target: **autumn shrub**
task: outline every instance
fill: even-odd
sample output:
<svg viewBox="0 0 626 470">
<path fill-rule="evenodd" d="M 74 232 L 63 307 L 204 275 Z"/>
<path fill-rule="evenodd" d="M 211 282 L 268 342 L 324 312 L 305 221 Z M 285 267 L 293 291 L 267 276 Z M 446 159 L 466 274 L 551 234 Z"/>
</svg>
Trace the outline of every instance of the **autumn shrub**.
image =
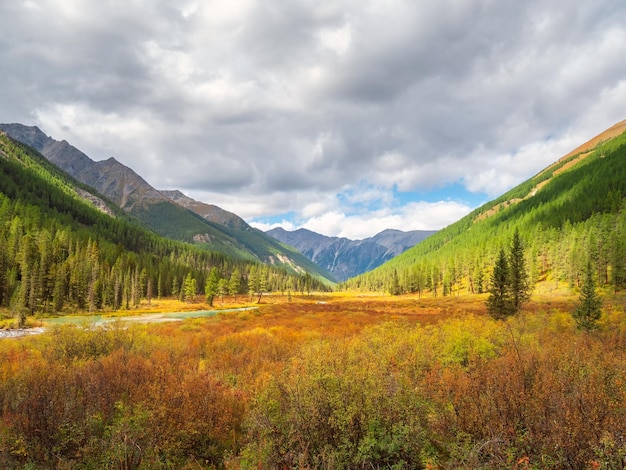
<svg viewBox="0 0 626 470">
<path fill-rule="evenodd" d="M 301 308 L 284 304 L 246 316 L 225 314 L 201 321 L 135 326 L 116 324 L 100 328 L 59 326 L 39 337 L 0 341 L 0 468 L 224 468 L 318 468 L 341 469 L 382 468 L 526 468 L 549 469 L 622 468 L 626 449 L 626 320 L 621 306 L 606 308 L 595 332 L 577 331 L 568 311 L 538 308 L 505 321 L 495 321 L 486 315 L 450 313 L 434 323 L 432 314 L 420 325 L 421 308 L 416 302 L 396 301 L 397 315 L 381 300 L 368 299 L 346 304 L 349 310 L 342 317 L 341 306 L 308 302 Z M 371 312 L 359 312 L 358 306 L 375 305 Z M 441 308 L 454 305 L 447 298 Z"/>
<path fill-rule="evenodd" d="M 127 350 L 132 349 L 135 337 L 134 330 L 129 330 L 121 323 L 114 323 L 95 327 L 85 327 L 70 325 L 56 325 L 50 328 L 49 333 L 39 338 L 38 348 L 44 351 L 47 357 L 53 358 L 63 362 L 87 359 L 94 359 L 108 354 L 120 348 Z"/>
<path fill-rule="evenodd" d="M 146 354 L 148 348 L 144 340 L 140 353 L 134 350 L 131 339 L 136 332 L 117 329 L 106 332 L 75 329 L 63 327 L 50 335 L 58 342 L 33 341 L 27 354 L 21 354 L 21 367 L 4 368 L 0 391 L 2 418 L 0 428 L 0 464 L 6 468 L 17 467 L 32 462 L 41 467 L 73 466 L 78 463 L 96 468 L 181 468 L 189 462 L 198 462 L 203 466 L 220 465 L 226 453 L 236 453 L 247 399 L 241 392 L 223 383 L 208 372 L 198 371 L 198 360 L 180 355 L 179 342 L 169 352 L 161 340 L 155 341 L 151 354 Z M 15 349 L 9 348 L 3 354 L 3 359 L 15 355 Z M 82 354 L 77 354 L 76 343 L 87 346 Z M 38 353 L 36 348 L 41 348 L 45 354 Z"/>
<path fill-rule="evenodd" d="M 390 332 L 383 330 L 365 332 L 363 337 L 349 340 L 319 341 L 303 347 L 276 382 L 258 397 L 248 420 L 250 441 L 242 460 L 244 466 L 316 468 L 345 468 L 418 467 L 424 454 L 430 451 L 426 425 L 430 408 L 429 403 L 403 368 L 399 367 L 394 354 L 378 336 Z M 397 337 L 398 329 L 392 335 Z"/>
<path fill-rule="evenodd" d="M 518 460 L 526 458 L 541 468 L 586 468 L 604 451 L 610 459 L 624 449 L 622 429 L 626 429 L 626 397 L 623 386 L 626 375 L 626 361 L 623 353 L 609 350 L 600 336 L 592 337 L 571 331 L 559 335 L 535 330 L 537 344 L 516 343 L 513 338 L 497 357 L 475 363 L 471 369 L 459 367 L 440 367 L 432 371 L 428 379 L 429 393 L 438 408 L 431 429 L 447 447 L 446 456 L 449 465 L 476 468 L 484 465 L 490 468 L 512 467 Z M 617 443 L 611 447 L 606 442 Z"/>
</svg>

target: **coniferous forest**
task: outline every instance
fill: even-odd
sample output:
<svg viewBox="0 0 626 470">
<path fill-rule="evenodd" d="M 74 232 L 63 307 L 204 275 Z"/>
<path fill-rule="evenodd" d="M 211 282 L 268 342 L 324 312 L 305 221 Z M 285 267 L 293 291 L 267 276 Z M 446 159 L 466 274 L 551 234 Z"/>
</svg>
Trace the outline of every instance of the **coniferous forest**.
<svg viewBox="0 0 626 470">
<path fill-rule="evenodd" d="M 228 294 L 299 291 L 326 289 L 319 280 L 305 273 L 299 275 L 265 265 L 231 257 L 160 237 L 141 226 L 139 221 L 130 219 L 118 209 L 115 217 L 109 216 L 78 197 L 72 185 L 80 188 L 80 183 L 73 181 L 69 184 L 68 177 L 31 149 L 4 136 L 0 136 L 0 202 L 0 308 L 8 308 L 16 316 L 65 312 L 131 309 L 138 305 L 142 299 L 175 296 L 187 301 L 214 296 L 219 292 L 206 291 L 208 276 L 212 270 L 219 280 L 229 280 Z"/>
<path fill-rule="evenodd" d="M 429 293 L 436 296 L 486 292 L 490 275 L 501 249 L 506 248 L 514 233 L 518 231 L 523 242 L 530 283 L 553 281 L 556 287 L 561 281 L 578 288 L 583 282 L 587 260 L 591 261 L 600 286 L 617 291 L 626 288 L 626 133 L 601 144 L 588 153 L 571 155 L 493 201 L 483 206 L 382 266 L 346 282 L 344 287 L 362 290 L 394 293 Z"/>
</svg>

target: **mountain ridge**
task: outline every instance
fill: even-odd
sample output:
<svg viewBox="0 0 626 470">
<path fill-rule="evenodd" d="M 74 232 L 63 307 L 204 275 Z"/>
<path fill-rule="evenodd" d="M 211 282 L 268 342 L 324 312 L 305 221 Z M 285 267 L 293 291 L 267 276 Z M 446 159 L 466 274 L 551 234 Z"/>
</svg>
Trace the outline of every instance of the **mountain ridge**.
<svg viewBox="0 0 626 470">
<path fill-rule="evenodd" d="M 308 258 L 328 271 L 339 281 L 344 281 L 354 276 L 361 274 L 377 267 L 425 239 L 437 231 L 421 231 L 417 230 L 407 232 L 391 229 L 384 230 L 372 237 L 360 240 L 352 240 L 342 237 L 330 237 L 302 228 L 291 232 L 279 227 L 265 232 L 269 235 L 296 248 Z"/>
<path fill-rule="evenodd" d="M 177 204 L 190 210 L 207 220 L 233 228 L 249 231 L 251 228 L 242 218 L 235 214 L 225 210 L 215 205 L 202 202 L 193 199 L 183 193 L 179 190 L 159 190 L 160 193 Z"/>
<path fill-rule="evenodd" d="M 93 205 L 82 193 L 89 187 L 61 170 L 34 149 L 0 132 L 0 312 L 16 317 L 19 326 L 23 326 L 30 315 L 84 312 L 98 312 L 136 309 L 145 300 L 149 305 L 153 297 L 175 297 L 182 301 L 194 303 L 203 298 L 211 305 L 219 284 L 228 285 L 228 295 L 253 293 L 260 297 L 265 292 L 327 290 L 327 284 L 311 275 L 294 274 L 281 267 L 272 267 L 160 236 L 118 206 L 113 206 L 113 218 Z"/>
<path fill-rule="evenodd" d="M 283 246 L 261 231 L 252 228 L 239 217 L 220 208 L 195 201 L 181 193 L 161 192 L 153 187 L 133 170 L 112 157 L 106 160 L 95 162 L 81 151 L 64 140 L 58 141 L 48 136 L 36 126 L 27 126 L 13 122 L 12 124 L 0 124 L 0 129 L 13 138 L 33 148 L 63 171 L 107 197 L 120 208 L 139 219 L 158 234 L 173 239 L 206 246 L 212 250 L 220 251 L 230 256 L 241 257 L 276 266 L 282 266 L 301 275 L 306 272 L 332 283 L 336 282 L 332 275 L 312 262 L 296 250 Z M 171 199 L 177 199 L 182 205 Z"/>
</svg>

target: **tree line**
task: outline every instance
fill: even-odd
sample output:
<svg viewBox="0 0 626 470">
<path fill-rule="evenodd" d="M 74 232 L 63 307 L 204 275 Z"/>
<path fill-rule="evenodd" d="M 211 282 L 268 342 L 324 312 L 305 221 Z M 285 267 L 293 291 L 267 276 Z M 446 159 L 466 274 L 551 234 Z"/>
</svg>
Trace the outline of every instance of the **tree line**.
<svg viewBox="0 0 626 470">
<path fill-rule="evenodd" d="M 227 258 L 222 255 L 201 250 L 189 245 L 164 241 L 157 252 L 143 251 L 139 253 L 127 250 L 120 244 L 114 244 L 87 231 L 78 233 L 42 215 L 38 208 L 15 203 L 0 194 L 0 307 L 9 308 L 18 315 L 83 310 L 91 311 L 129 309 L 136 307 L 141 301 L 159 297 L 178 296 L 182 301 L 194 302 L 204 295 L 211 305 L 215 295 L 234 295 L 252 293 L 259 296 L 264 292 L 303 292 L 324 289 L 320 282 L 308 275 L 296 275 L 265 265 Z"/>
</svg>

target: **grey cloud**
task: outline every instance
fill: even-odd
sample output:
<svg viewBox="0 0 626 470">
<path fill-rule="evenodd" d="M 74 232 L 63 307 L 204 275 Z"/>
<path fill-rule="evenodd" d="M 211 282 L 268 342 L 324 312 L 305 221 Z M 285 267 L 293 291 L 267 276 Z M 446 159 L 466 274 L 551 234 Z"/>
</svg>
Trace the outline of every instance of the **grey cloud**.
<svg viewBox="0 0 626 470">
<path fill-rule="evenodd" d="M 332 194 L 364 182 L 389 181 L 379 163 L 383 154 L 402 154 L 408 163 L 406 181 L 417 189 L 480 177 L 485 158 L 512 154 L 525 144 L 566 133 L 579 122 L 579 116 L 626 77 L 626 62 L 621 57 L 625 40 L 626 7 L 621 0 L 545 1 L 486 0 L 426 2 L 402 1 L 258 1 L 225 24 L 208 24 L 213 8 L 233 6 L 232 2 L 198 3 L 197 12 L 184 17 L 180 1 L 76 2 L 76 11 L 56 10 L 54 2 L 4 2 L 0 4 L 0 65 L 0 121 L 30 121 L 33 116 L 57 116 L 47 111 L 59 106 L 80 104 L 93 118 L 145 119 L 151 126 L 140 135 L 119 140 L 131 147 L 115 149 L 116 156 L 148 177 L 154 186 L 238 194 L 244 191 L 260 198 L 288 192 L 295 196 L 281 199 L 281 206 L 297 199 L 296 194 Z M 350 43 L 342 54 L 320 44 L 321 31 L 349 27 Z M 100 124 L 109 149 L 115 148 L 114 138 L 105 119 Z M 72 139 L 71 132 L 82 133 L 79 117 L 67 134 L 54 137 Z M 166 171 L 174 158 L 179 163 L 173 171 Z"/>
</svg>

